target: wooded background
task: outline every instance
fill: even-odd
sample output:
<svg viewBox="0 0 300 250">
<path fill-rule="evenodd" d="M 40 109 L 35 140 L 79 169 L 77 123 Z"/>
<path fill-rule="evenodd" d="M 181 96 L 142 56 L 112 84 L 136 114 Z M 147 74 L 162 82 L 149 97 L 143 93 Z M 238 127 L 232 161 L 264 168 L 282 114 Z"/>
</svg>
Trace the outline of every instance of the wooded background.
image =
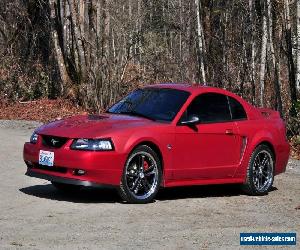
<svg viewBox="0 0 300 250">
<path fill-rule="evenodd" d="M 300 86 L 300 0 L 238 0 L 232 1 L 218 0 L 0 0 L 0 96 L 12 100 L 30 100 L 42 97 L 54 98 L 61 97 L 72 99 L 89 110 L 100 110 L 114 102 L 130 90 L 139 85 L 161 82 L 179 82 L 198 83 L 225 88 L 238 94 L 257 106 L 263 106 L 277 109 L 288 122 L 290 135 L 299 134 Z"/>
</svg>

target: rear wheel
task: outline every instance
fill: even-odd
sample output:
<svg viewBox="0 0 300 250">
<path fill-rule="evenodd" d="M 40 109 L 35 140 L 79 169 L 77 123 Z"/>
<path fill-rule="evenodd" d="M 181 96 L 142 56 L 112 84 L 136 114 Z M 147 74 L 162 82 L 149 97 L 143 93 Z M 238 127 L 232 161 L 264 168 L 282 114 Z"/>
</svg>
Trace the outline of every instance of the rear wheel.
<svg viewBox="0 0 300 250">
<path fill-rule="evenodd" d="M 162 177 L 161 163 L 156 153 L 148 146 L 143 145 L 136 148 L 130 155 L 125 165 L 120 185 L 119 191 L 120 195 L 124 201 L 131 203 L 147 203 L 152 201 L 157 193 L 159 189 Z"/>
<path fill-rule="evenodd" d="M 254 151 L 251 156 L 247 171 L 247 176 L 245 184 L 243 185 L 243 189 L 247 194 L 254 195 L 263 195 L 267 193 L 271 189 L 274 179 L 274 156 L 272 152 L 268 146 L 261 144 Z"/>
<path fill-rule="evenodd" d="M 81 186 L 75 185 L 62 183 L 51 181 L 53 182 L 51 182 L 54 187 L 60 191 L 68 193 L 72 193 L 73 192 L 78 191 L 83 187 Z"/>
</svg>

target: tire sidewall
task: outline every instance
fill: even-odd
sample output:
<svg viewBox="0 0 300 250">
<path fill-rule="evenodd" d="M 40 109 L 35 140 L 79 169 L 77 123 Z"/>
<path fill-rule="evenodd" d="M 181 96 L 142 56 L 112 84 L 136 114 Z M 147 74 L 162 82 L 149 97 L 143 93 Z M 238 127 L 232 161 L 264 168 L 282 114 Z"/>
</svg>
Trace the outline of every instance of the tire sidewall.
<svg viewBox="0 0 300 250">
<path fill-rule="evenodd" d="M 272 186 L 274 181 L 275 165 L 275 161 L 273 152 L 271 151 L 269 147 L 263 144 L 257 146 L 253 152 L 251 156 L 247 172 L 247 181 L 246 186 L 247 184 L 250 190 L 253 195 L 263 195 L 267 194 L 270 190 Z M 272 170 L 272 178 L 271 182 L 266 190 L 260 191 L 255 187 L 253 177 L 253 166 L 256 158 L 259 153 L 263 151 L 267 151 L 270 155 L 272 159 L 273 163 Z"/>
<path fill-rule="evenodd" d="M 119 190 L 120 195 L 122 199 L 129 203 L 148 203 L 152 201 L 156 195 L 160 187 L 162 179 L 162 171 L 161 162 L 158 156 L 155 151 L 148 146 L 144 145 L 141 145 L 134 149 L 129 155 L 124 166 L 120 185 Z M 127 185 L 126 174 L 126 169 L 130 160 L 131 160 L 131 156 L 137 153 L 144 152 L 151 155 L 154 159 L 156 161 L 158 173 L 157 185 L 153 193 L 148 197 L 144 199 L 139 199 L 134 196 L 129 189 Z"/>
</svg>

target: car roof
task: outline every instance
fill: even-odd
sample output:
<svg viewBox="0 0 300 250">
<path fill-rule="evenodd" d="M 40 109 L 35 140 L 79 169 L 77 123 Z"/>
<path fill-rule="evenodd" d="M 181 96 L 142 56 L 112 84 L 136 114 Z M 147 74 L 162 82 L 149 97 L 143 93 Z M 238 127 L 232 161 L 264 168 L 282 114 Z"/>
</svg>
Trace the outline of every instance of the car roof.
<svg viewBox="0 0 300 250">
<path fill-rule="evenodd" d="M 207 93 L 209 92 L 222 94 L 233 97 L 241 103 L 245 109 L 249 118 L 253 118 L 253 110 L 256 108 L 249 103 L 240 96 L 231 92 L 221 88 L 211 87 L 206 85 L 200 84 L 177 83 L 176 83 L 159 83 L 161 84 L 156 84 L 145 86 L 147 88 L 152 88 L 171 89 L 175 89 L 189 92 L 193 96 L 195 96 L 199 95 L 203 93 Z"/>
<path fill-rule="evenodd" d="M 164 88 L 181 90 L 189 92 L 193 94 L 198 94 L 207 92 L 211 92 L 220 93 L 228 95 L 236 96 L 235 94 L 226 90 L 221 88 L 211 87 L 206 85 L 198 84 L 178 83 L 162 83 L 160 84 L 155 84 L 146 86 L 148 89 L 148 87 L 157 88 Z"/>
</svg>

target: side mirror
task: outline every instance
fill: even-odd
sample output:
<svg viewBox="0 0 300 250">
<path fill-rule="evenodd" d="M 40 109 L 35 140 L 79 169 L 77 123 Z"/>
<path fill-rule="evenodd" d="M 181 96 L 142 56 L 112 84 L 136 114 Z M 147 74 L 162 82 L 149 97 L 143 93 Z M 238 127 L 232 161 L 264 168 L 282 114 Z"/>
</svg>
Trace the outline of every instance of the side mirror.
<svg viewBox="0 0 300 250">
<path fill-rule="evenodd" d="M 194 125 L 200 122 L 200 121 L 199 117 L 195 116 L 191 116 L 187 118 L 187 119 L 180 122 L 181 125 L 185 125 L 189 126 Z"/>
</svg>

